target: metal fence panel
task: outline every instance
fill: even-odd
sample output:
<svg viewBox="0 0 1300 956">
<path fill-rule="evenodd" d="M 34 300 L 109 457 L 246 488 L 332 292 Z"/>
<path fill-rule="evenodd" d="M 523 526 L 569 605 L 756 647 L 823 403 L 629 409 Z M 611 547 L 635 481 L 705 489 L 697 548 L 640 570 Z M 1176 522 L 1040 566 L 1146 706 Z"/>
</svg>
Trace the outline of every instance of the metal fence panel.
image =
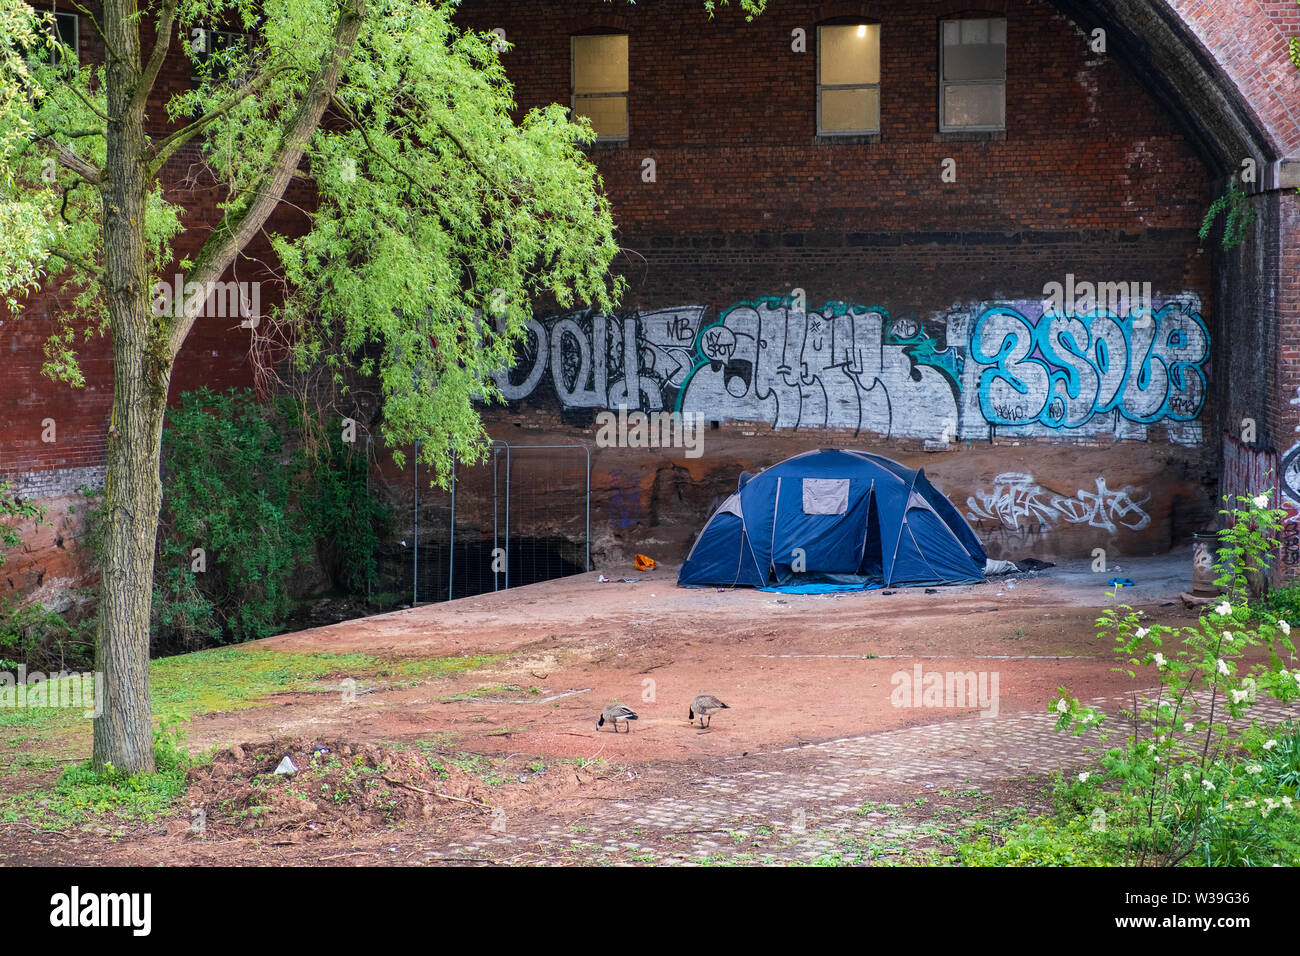
<svg viewBox="0 0 1300 956">
<path fill-rule="evenodd" d="M 413 523 L 416 539 L 412 557 L 412 600 L 418 604 L 489 592 L 590 570 L 590 453 L 586 445 L 513 445 L 500 441 L 492 443 L 487 461 L 474 465 L 455 463 L 449 490 L 423 488 L 417 475 Z"/>
</svg>

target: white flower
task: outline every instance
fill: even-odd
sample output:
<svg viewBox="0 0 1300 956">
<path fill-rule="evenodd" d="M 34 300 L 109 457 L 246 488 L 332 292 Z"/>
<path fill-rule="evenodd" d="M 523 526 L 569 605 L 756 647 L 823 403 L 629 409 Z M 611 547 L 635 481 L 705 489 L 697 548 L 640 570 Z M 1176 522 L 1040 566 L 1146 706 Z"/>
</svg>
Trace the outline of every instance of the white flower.
<svg viewBox="0 0 1300 956">
<path fill-rule="evenodd" d="M 1064 698 L 1062 698 L 1057 701 L 1056 710 L 1060 713 L 1066 713 L 1069 709 L 1068 701 Z"/>
<path fill-rule="evenodd" d="M 1287 796 L 1283 796 L 1281 799 L 1282 804 L 1289 808 L 1293 802 L 1291 797 Z"/>
<path fill-rule="evenodd" d="M 1225 600 L 1215 607 L 1215 612 L 1221 616 L 1225 616 L 1232 613 L 1232 609 L 1230 603 Z"/>
<path fill-rule="evenodd" d="M 1219 673 L 1225 676 L 1229 676 L 1229 671 L 1226 662 L 1222 659 L 1217 660 L 1217 669 Z"/>
<path fill-rule="evenodd" d="M 1277 741 L 1274 739 L 1269 739 L 1263 743 L 1262 748 L 1267 751 L 1271 750 L 1277 745 Z"/>
<path fill-rule="evenodd" d="M 1166 660 L 1162 654 L 1158 652 L 1153 654 L 1153 661 L 1159 669 L 1163 669 L 1166 665 Z"/>
<path fill-rule="evenodd" d="M 1222 632 L 1224 640 L 1229 643 L 1233 643 L 1233 637 L 1230 631 Z"/>
<path fill-rule="evenodd" d="M 1294 677 L 1294 678 L 1298 685 L 1300 685 L 1300 672 L 1298 672 L 1292 676 Z"/>
<path fill-rule="evenodd" d="M 1141 627 L 1136 630 L 1135 635 L 1138 639 L 1143 639 L 1149 632 L 1149 628 Z"/>
<path fill-rule="evenodd" d="M 1249 690 L 1231 690 L 1230 693 L 1234 704 L 1243 702 L 1249 699 L 1250 694 Z"/>
<path fill-rule="evenodd" d="M 1255 507 L 1261 509 L 1265 508 L 1269 502 L 1269 496 L 1266 494 L 1262 494 L 1253 498 L 1252 501 Z"/>
<path fill-rule="evenodd" d="M 1207 780 L 1202 780 L 1202 784 L 1207 791 L 1211 791 L 1215 790 L 1215 786 L 1211 781 Z"/>
<path fill-rule="evenodd" d="M 1262 766 L 1258 764 L 1250 764 L 1252 765 L 1247 765 L 1245 769 L 1248 774 L 1258 774 L 1262 772 Z"/>
<path fill-rule="evenodd" d="M 1184 722 L 1184 731 L 1187 733 L 1191 733 L 1194 729 L 1194 724 L 1191 722 Z"/>
<path fill-rule="evenodd" d="M 1089 780 L 1090 773 L 1085 771 L 1078 774 L 1078 778 L 1079 782 L 1083 783 Z"/>
<path fill-rule="evenodd" d="M 1290 635 L 1291 628 L 1288 622 L 1284 620 L 1282 620 L 1278 622 L 1279 629 L 1286 635 Z"/>
</svg>

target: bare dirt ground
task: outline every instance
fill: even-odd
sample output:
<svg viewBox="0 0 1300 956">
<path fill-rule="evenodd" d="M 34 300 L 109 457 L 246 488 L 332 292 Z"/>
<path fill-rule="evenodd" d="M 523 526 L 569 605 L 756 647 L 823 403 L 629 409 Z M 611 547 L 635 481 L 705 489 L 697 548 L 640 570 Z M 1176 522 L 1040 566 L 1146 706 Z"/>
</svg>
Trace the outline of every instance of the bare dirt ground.
<svg viewBox="0 0 1300 956">
<path fill-rule="evenodd" d="M 1138 582 L 1119 597 L 1164 624 L 1195 619 L 1176 599 L 1190 580 L 1190 554 L 1126 561 L 1122 571 L 1091 574 L 1086 562 L 967 587 L 807 595 L 677 588 L 674 567 L 600 583 L 596 573 L 279 636 L 247 647 L 284 652 L 362 653 L 391 660 L 500 654 L 484 667 L 447 677 L 391 682 L 359 681 L 352 695 L 341 673 L 318 692 L 277 694 L 251 709 L 197 716 L 185 729 L 192 751 L 217 750 L 216 760 L 191 774 L 191 789 L 170 821 L 51 834 L 23 824 L 0 825 L 0 863 L 225 864 L 788 862 L 938 859 L 962 821 L 1040 802 L 1045 773 L 1081 761 L 1080 742 L 1053 734 L 1047 706 L 1062 685 L 1076 697 L 1121 703 L 1125 695 L 1154 681 L 1114 672 L 1109 638 L 1096 636 L 1095 617 L 1110 602 L 1105 579 L 1118 574 Z M 895 674 L 976 672 L 996 681 L 996 705 L 894 706 Z M 699 693 L 714 693 L 729 704 L 706 731 L 687 722 L 688 702 Z M 601 708 L 614 701 L 629 704 L 640 718 L 625 735 L 594 726 Z M 300 772 L 287 784 L 269 773 L 286 753 Z M 282 787 L 263 807 L 251 791 L 270 782 Z"/>
</svg>

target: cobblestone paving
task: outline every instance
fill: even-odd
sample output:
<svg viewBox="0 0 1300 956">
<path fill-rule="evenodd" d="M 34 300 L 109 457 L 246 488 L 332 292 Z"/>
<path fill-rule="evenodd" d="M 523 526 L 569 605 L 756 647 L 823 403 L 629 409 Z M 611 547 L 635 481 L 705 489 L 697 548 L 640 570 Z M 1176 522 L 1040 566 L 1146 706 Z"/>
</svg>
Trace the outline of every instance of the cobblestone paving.
<svg viewBox="0 0 1300 956">
<path fill-rule="evenodd" d="M 527 821 L 508 821 L 498 814 L 477 840 L 452 844 L 428 857 L 428 862 L 467 860 L 522 864 L 589 863 L 632 864 L 782 864 L 834 860 L 838 855 L 854 861 L 899 855 L 893 848 L 922 836 L 954 835 L 966 823 L 955 814 L 925 823 L 908 822 L 896 804 L 870 804 L 869 797 L 886 785 L 892 792 L 911 790 L 932 795 L 926 802 L 943 803 L 937 797 L 957 791 L 974 795 L 981 786 L 1085 765 L 1089 740 L 1054 731 L 1055 717 L 1045 712 L 987 718 L 975 717 L 794 747 L 763 755 L 767 769 L 740 769 L 693 782 L 688 793 L 657 798 L 645 805 L 618 801 L 573 823 L 557 822 L 531 831 Z M 1251 716 L 1268 724 L 1297 718 L 1297 707 L 1261 699 Z M 1131 706 L 1131 696 L 1085 700 L 1111 714 Z M 770 769 L 788 762 L 788 769 Z"/>
</svg>

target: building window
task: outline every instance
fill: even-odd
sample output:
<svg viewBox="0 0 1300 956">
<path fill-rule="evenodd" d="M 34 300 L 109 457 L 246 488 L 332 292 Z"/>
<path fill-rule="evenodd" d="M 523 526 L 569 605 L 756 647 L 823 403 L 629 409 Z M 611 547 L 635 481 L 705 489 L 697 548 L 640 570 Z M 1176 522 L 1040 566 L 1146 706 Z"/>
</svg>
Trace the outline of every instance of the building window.
<svg viewBox="0 0 1300 956">
<path fill-rule="evenodd" d="M 193 78 L 198 79 L 205 73 L 229 86 L 238 86 L 242 77 L 234 75 L 232 67 L 245 52 L 247 37 L 239 32 L 200 27 L 190 29 L 189 41 Z"/>
<path fill-rule="evenodd" d="M 628 37 L 625 33 L 572 36 L 572 110 L 574 115 L 588 118 L 596 135 L 596 141 L 625 141 L 628 137 Z"/>
<path fill-rule="evenodd" d="M 940 91 L 940 131 L 1005 130 L 1005 87 L 1006 19 L 966 19 L 941 22 Z"/>
<path fill-rule="evenodd" d="M 54 19 L 52 31 L 54 39 L 67 48 L 70 54 L 72 64 L 77 64 L 79 60 L 79 21 L 78 14 L 66 12 L 54 12 Z M 51 50 L 51 65 L 57 65 L 61 54 L 58 50 Z"/>
<path fill-rule="evenodd" d="M 817 129 L 819 135 L 846 135 L 878 133 L 880 128 L 880 25 L 860 23 L 818 26 L 818 41 Z"/>
</svg>

